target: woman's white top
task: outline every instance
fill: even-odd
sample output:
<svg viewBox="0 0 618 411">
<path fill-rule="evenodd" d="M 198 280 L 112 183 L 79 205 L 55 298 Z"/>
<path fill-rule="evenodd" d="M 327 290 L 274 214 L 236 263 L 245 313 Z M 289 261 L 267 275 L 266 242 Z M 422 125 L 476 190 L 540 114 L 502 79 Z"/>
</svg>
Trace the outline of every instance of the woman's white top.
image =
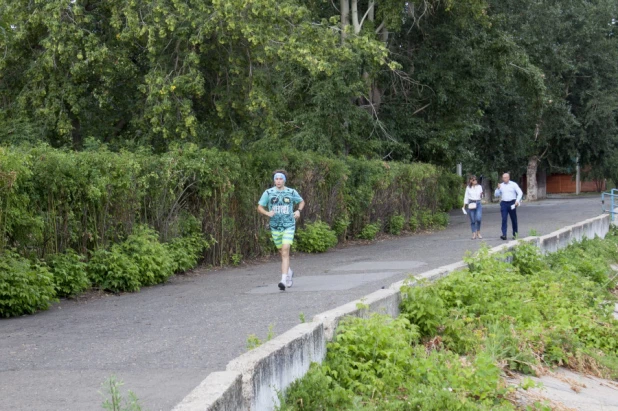
<svg viewBox="0 0 618 411">
<path fill-rule="evenodd" d="M 481 196 L 483 192 L 483 187 L 479 184 L 477 184 L 471 187 L 469 186 L 466 186 L 464 201 L 464 204 L 468 204 L 471 202 L 473 202 L 481 200 Z"/>
</svg>

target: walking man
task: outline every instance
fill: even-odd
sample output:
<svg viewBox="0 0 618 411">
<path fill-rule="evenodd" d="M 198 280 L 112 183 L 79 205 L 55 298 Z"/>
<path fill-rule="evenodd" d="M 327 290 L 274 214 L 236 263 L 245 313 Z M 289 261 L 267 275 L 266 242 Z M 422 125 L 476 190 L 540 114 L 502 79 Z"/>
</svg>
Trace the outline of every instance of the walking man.
<svg viewBox="0 0 618 411">
<path fill-rule="evenodd" d="M 296 221 L 305 205 L 304 201 L 296 190 L 286 187 L 287 174 L 285 170 L 276 170 L 273 174 L 273 178 L 275 186 L 265 191 L 260 199 L 257 207 L 257 211 L 266 216 L 270 217 L 270 228 L 273 241 L 280 253 L 282 260 L 281 280 L 278 285 L 279 289 L 283 291 L 293 285 L 293 272 L 290 266 L 290 248 L 293 243 L 295 233 Z M 294 211 L 294 204 L 298 204 L 298 209 Z"/>
<path fill-rule="evenodd" d="M 522 191 L 518 184 L 510 180 L 510 175 L 506 172 L 502 177 L 503 183 L 499 184 L 495 192 L 495 197 L 501 197 L 500 205 L 502 220 L 502 236 L 500 237 L 503 241 L 507 239 L 507 217 L 510 216 L 513 232 L 513 239 L 516 239 L 518 234 L 518 226 L 516 209 L 520 205 L 523 195 Z"/>
</svg>

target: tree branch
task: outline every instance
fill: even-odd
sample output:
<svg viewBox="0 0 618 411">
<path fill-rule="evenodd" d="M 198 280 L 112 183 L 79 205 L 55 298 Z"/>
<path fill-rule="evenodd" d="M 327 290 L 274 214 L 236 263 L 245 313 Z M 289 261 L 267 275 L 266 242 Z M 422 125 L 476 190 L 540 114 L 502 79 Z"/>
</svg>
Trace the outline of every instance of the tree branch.
<svg viewBox="0 0 618 411">
<path fill-rule="evenodd" d="M 374 1 L 371 1 L 367 10 L 360 22 L 359 27 L 359 32 L 361 28 L 362 29 L 363 24 L 365 20 L 368 16 L 371 10 L 372 11 L 374 7 Z"/>
<path fill-rule="evenodd" d="M 385 25 L 385 21 L 382 21 L 382 22 L 375 31 L 375 34 L 379 34 L 381 32 Z"/>
</svg>

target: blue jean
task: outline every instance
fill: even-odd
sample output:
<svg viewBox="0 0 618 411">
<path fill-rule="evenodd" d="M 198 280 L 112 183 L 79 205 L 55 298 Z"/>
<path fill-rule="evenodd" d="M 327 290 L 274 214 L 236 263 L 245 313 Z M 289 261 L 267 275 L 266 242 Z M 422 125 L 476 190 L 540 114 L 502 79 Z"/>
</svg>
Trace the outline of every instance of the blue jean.
<svg viewBox="0 0 618 411">
<path fill-rule="evenodd" d="M 482 214 L 482 208 L 481 201 L 476 201 L 477 207 L 476 209 L 468 209 L 468 213 L 470 220 L 472 233 L 474 233 L 478 231 L 480 231 L 481 226 Z"/>
<path fill-rule="evenodd" d="M 515 204 L 515 200 L 510 201 L 501 201 L 500 204 L 502 220 L 502 232 L 503 236 L 507 236 L 507 219 L 509 215 L 511 220 L 513 231 L 513 236 L 516 236 L 518 232 L 518 226 L 516 208 L 512 209 L 511 207 Z"/>
</svg>

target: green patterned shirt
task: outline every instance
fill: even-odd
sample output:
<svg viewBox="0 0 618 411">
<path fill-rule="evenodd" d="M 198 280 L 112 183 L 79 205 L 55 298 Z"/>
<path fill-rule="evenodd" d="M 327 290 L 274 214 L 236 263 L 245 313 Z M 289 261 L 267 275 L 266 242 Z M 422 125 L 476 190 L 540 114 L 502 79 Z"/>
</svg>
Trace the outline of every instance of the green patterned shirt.
<svg viewBox="0 0 618 411">
<path fill-rule="evenodd" d="M 274 230 L 283 230 L 291 227 L 295 227 L 296 222 L 294 216 L 294 204 L 298 204 L 302 202 L 302 198 L 296 190 L 286 187 L 280 190 L 275 187 L 272 187 L 264 192 L 258 204 L 265 208 L 269 211 L 274 210 L 276 214 L 270 218 L 270 227 Z"/>
</svg>

